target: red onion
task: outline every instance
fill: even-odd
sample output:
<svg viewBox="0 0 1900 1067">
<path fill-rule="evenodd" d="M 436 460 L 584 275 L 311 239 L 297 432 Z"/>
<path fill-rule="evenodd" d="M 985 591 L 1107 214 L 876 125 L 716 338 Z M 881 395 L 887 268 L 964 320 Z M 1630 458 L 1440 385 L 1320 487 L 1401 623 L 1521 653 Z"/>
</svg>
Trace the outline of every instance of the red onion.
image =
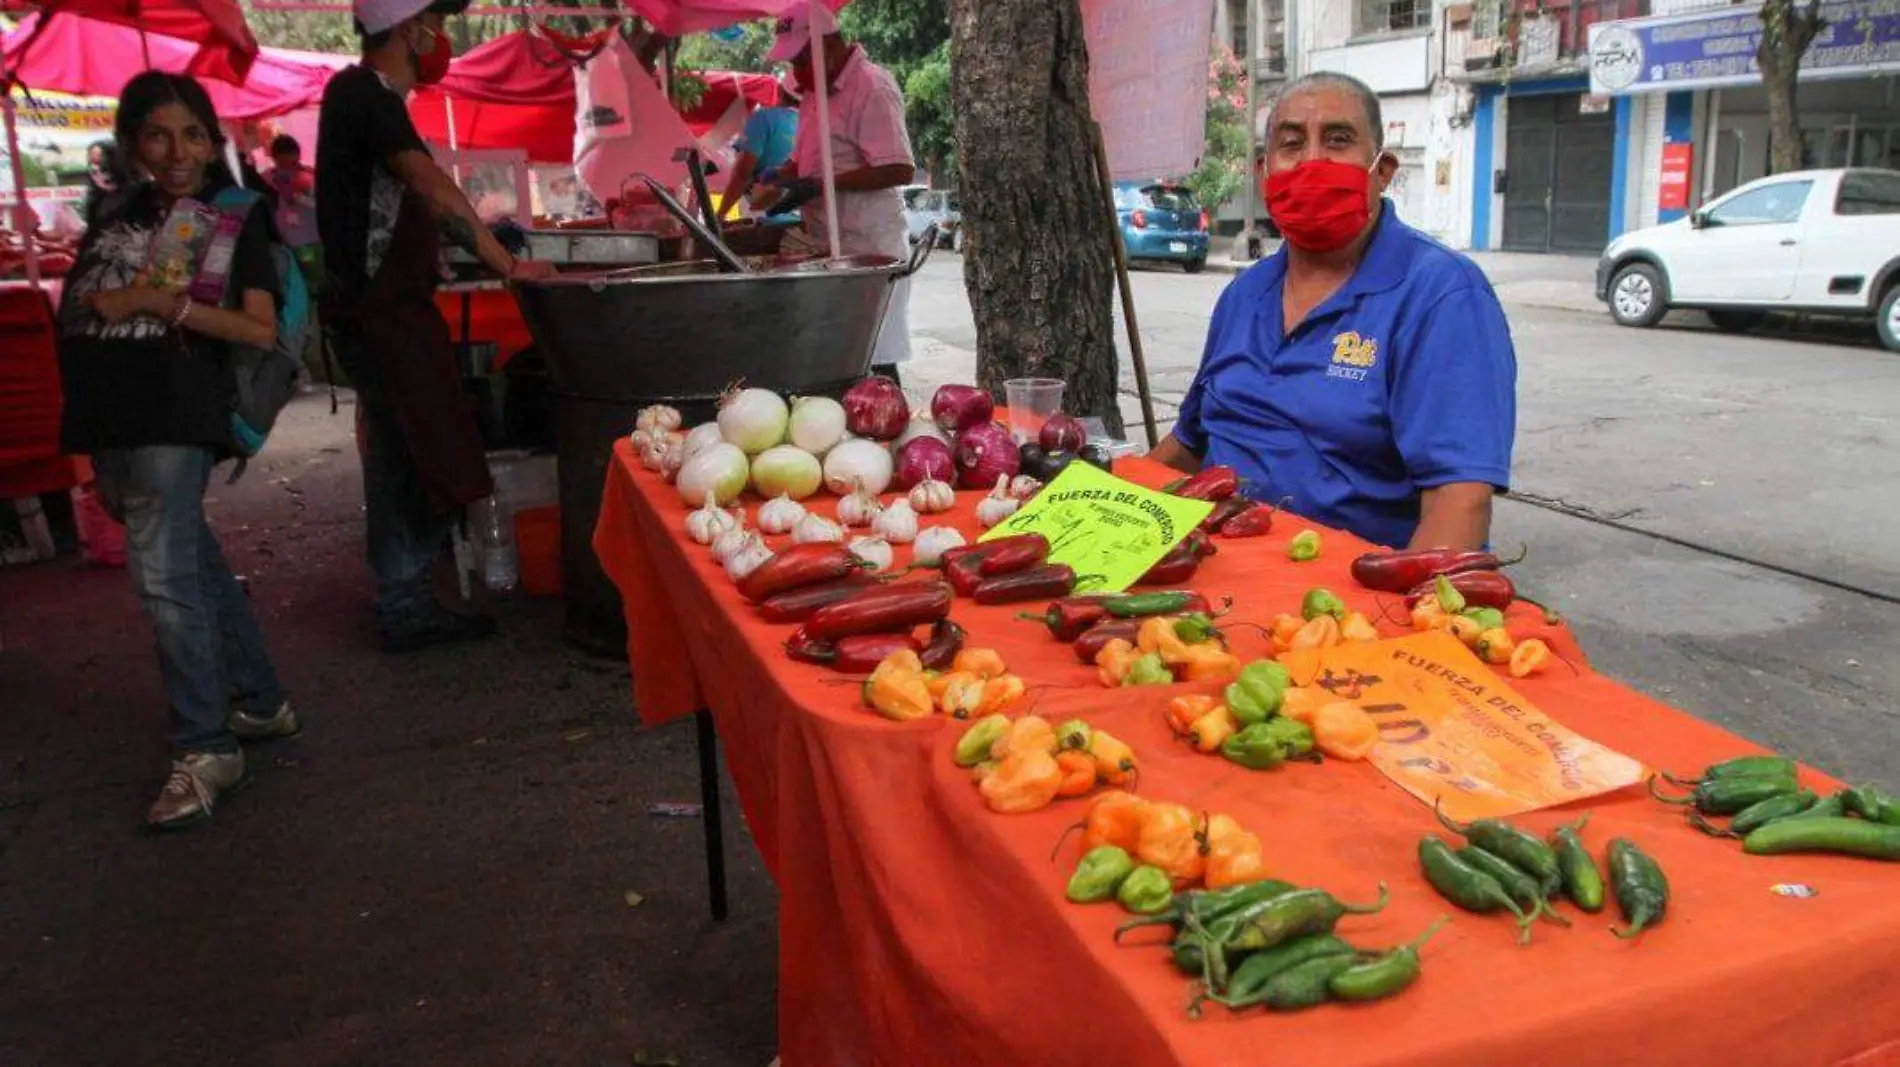
<svg viewBox="0 0 1900 1067">
<path fill-rule="evenodd" d="M 1081 421 L 1070 415 L 1058 412 L 1047 419 L 1039 431 L 1038 443 L 1047 452 L 1075 452 L 1087 443 L 1087 432 Z"/>
<path fill-rule="evenodd" d="M 947 433 L 955 434 L 972 426 L 988 422 L 993 417 L 994 401 L 987 392 L 972 386 L 948 384 L 939 388 L 933 396 L 931 407 L 932 416 L 937 425 Z"/>
<path fill-rule="evenodd" d="M 927 478 L 953 483 L 958 476 L 951 447 L 935 436 L 919 436 L 904 444 L 898 451 L 895 458 L 894 487 L 902 492 Z"/>
<path fill-rule="evenodd" d="M 842 402 L 845 410 L 847 429 L 855 435 L 881 441 L 893 439 L 903 432 L 910 417 L 908 403 L 897 382 L 882 376 L 871 376 L 858 381 L 845 394 Z"/>
<path fill-rule="evenodd" d="M 958 434 L 955 455 L 961 488 L 972 489 L 993 488 L 999 477 L 1012 477 L 1020 470 L 1020 452 L 1009 431 L 998 423 L 986 421 L 969 427 Z"/>
</svg>

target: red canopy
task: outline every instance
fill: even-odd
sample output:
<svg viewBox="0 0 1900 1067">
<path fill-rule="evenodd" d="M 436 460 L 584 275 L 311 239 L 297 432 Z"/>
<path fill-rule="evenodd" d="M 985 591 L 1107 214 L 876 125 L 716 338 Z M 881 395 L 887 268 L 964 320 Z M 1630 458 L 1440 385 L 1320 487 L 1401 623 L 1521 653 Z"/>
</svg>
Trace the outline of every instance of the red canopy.
<svg viewBox="0 0 1900 1067">
<path fill-rule="evenodd" d="M 452 100 L 457 148 L 521 148 L 537 163 L 564 163 L 573 160 L 576 101 L 574 70 L 560 51 L 537 31 L 525 30 L 502 35 L 453 60 L 448 76 L 435 86 L 419 87 L 410 99 L 410 113 L 421 137 L 439 144 L 450 144 L 446 103 Z M 752 104 L 770 104 L 776 95 L 776 80 L 769 75 L 700 72 L 709 87 L 699 106 L 684 117 L 696 135 L 709 129 L 741 94 Z"/>
<path fill-rule="evenodd" d="M 808 4 L 810 0 L 631 0 L 634 10 L 664 34 L 673 37 L 723 28 L 741 22 L 765 18 L 778 18 Z M 849 0 L 822 0 L 833 12 L 842 8 Z"/>
<path fill-rule="evenodd" d="M 14 13 L 37 7 L 48 16 L 65 15 L 140 29 L 153 35 L 190 42 L 196 46 L 181 72 L 234 84 L 243 83 L 259 48 L 249 29 L 237 0 L 32 0 L 0 0 L 0 11 Z M 131 75 L 128 69 L 119 80 L 120 84 Z M 69 21 L 52 18 L 53 24 Z"/>
<path fill-rule="evenodd" d="M 5 38 L 4 47 L 8 70 L 26 88 L 83 95 L 116 96 L 129 77 L 147 67 L 178 73 L 188 72 L 204 51 L 188 41 L 116 25 L 104 25 L 75 18 L 34 15 Z M 200 78 L 221 119 L 244 120 L 278 115 L 319 103 L 330 74 L 353 61 L 351 57 L 262 49 L 250 64 L 242 84 L 234 85 L 210 76 Z"/>
</svg>

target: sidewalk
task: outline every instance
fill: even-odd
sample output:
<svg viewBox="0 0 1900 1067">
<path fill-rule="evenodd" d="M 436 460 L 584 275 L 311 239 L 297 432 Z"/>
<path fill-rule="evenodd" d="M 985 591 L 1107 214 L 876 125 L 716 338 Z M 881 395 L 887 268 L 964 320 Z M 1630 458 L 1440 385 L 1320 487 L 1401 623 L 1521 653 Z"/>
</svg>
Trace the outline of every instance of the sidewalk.
<svg viewBox="0 0 1900 1067">
<path fill-rule="evenodd" d="M 1500 252 L 1465 253 L 1483 269 L 1503 303 L 1595 314 L 1604 313 L 1604 304 L 1594 294 L 1595 259 L 1591 257 Z M 1231 246 L 1230 239 L 1216 239 L 1217 253 L 1208 260 L 1208 270 L 1228 274 L 1240 273 L 1253 264 L 1232 258 L 1220 246 Z M 1267 255 L 1276 246 L 1269 245 Z"/>
</svg>

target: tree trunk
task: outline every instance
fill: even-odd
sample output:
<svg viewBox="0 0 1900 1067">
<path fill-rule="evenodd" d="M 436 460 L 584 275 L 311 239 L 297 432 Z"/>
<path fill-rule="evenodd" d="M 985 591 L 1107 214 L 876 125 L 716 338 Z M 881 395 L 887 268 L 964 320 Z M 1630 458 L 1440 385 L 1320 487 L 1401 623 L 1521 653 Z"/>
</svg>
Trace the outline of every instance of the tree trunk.
<svg viewBox="0 0 1900 1067">
<path fill-rule="evenodd" d="M 1095 128 L 1088 101 L 1088 61 L 1078 0 L 951 0 L 951 79 L 961 212 L 969 233 L 963 263 L 978 336 L 978 384 L 1000 395 L 1003 380 L 1024 375 L 1065 379 L 1064 409 L 1079 416 L 1098 416 L 1115 435 L 1122 433 L 1111 299 L 1114 280 L 1108 193 L 1099 179 L 1094 152 Z"/>
<path fill-rule="evenodd" d="M 1809 0 L 1803 9 L 1795 0 L 1763 0 L 1760 15 L 1763 28 L 1757 56 L 1767 102 L 1770 137 L 1769 172 L 1778 174 L 1803 168 L 1803 141 L 1796 101 L 1797 79 L 1800 62 L 1806 50 L 1825 23 L 1818 11 L 1819 0 Z"/>
</svg>

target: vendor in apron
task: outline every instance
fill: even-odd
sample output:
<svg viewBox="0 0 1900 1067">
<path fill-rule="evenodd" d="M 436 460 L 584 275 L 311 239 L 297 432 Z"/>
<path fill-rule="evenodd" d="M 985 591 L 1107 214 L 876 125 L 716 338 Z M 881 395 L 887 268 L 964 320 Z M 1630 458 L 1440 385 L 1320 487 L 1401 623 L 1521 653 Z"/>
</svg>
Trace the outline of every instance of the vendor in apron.
<svg viewBox="0 0 1900 1067">
<path fill-rule="evenodd" d="M 432 159 L 409 118 L 403 97 L 415 86 L 441 80 L 452 56 L 443 21 L 468 5 L 466 0 L 354 0 L 355 27 L 362 40 L 362 62 L 337 73 L 326 87 L 319 118 L 317 216 L 326 269 L 322 306 L 326 340 L 357 390 L 366 511 L 368 560 L 375 577 L 382 646 L 393 653 L 494 634 L 492 618 L 450 611 L 436 600 L 430 575 L 462 507 L 492 493 L 482 440 L 464 400 L 447 324 L 434 303 L 442 236 L 465 248 L 496 274 L 513 279 L 551 276 L 552 265 L 515 259 L 497 242 L 453 180 Z"/>
<path fill-rule="evenodd" d="M 772 213 L 802 210 L 802 227 L 787 236 L 781 251 L 792 254 L 825 254 L 828 242 L 827 216 L 835 207 L 823 198 L 817 75 L 810 46 L 811 19 L 818 19 L 828 91 L 830 137 L 835 176 L 840 255 L 874 254 L 904 259 L 909 250 L 899 188 L 913 181 L 915 167 L 905 122 L 903 97 L 893 76 L 869 60 L 860 46 L 848 44 L 839 35 L 835 16 L 823 5 L 801 5 L 794 14 L 779 21 L 769 62 L 788 62 L 802 96 L 793 158 L 759 194 L 754 203 Z M 896 282 L 871 361 L 873 371 L 897 378 L 897 364 L 909 359 L 908 315 L 909 279 Z"/>
</svg>

